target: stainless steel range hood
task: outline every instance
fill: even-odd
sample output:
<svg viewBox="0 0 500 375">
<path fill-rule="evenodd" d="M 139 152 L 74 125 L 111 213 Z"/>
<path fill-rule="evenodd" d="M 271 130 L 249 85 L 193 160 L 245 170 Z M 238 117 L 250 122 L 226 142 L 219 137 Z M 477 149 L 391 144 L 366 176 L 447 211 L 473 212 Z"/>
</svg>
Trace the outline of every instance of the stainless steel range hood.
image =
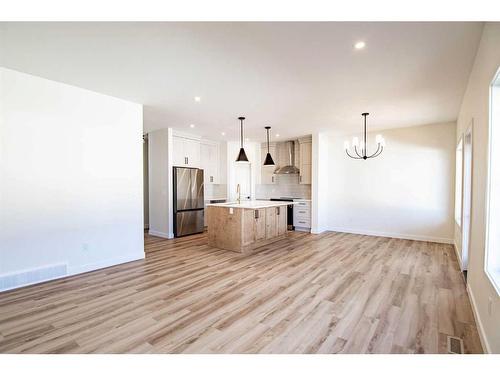
<svg viewBox="0 0 500 375">
<path fill-rule="evenodd" d="M 287 163 L 283 166 L 280 167 L 276 169 L 275 174 L 297 174 L 299 173 L 299 169 L 295 166 L 295 146 L 294 141 L 288 141 L 283 145 L 286 149 L 287 159 Z"/>
</svg>

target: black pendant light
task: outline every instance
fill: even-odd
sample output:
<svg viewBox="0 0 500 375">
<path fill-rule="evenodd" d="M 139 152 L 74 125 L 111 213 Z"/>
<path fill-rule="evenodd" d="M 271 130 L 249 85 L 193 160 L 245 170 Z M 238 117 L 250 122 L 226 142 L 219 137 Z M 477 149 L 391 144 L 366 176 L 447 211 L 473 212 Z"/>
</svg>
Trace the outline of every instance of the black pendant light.
<svg viewBox="0 0 500 375">
<path fill-rule="evenodd" d="M 246 155 L 245 151 L 243 147 L 243 120 L 245 120 L 245 117 L 240 117 L 238 118 L 240 121 L 240 131 L 241 145 L 238 156 L 236 160 L 236 162 L 248 162 L 248 159 Z"/>
<path fill-rule="evenodd" d="M 275 165 L 275 164 L 270 153 L 269 144 L 270 143 L 269 138 L 269 132 L 271 128 L 270 126 L 266 126 L 265 128 L 267 132 L 267 154 L 263 165 L 267 166 L 270 165 Z"/>
</svg>

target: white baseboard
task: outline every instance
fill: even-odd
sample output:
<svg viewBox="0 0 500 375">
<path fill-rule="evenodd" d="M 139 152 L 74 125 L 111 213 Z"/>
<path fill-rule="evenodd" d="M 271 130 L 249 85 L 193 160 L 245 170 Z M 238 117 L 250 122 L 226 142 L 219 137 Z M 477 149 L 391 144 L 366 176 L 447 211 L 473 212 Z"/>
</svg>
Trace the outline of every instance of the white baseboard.
<svg viewBox="0 0 500 375">
<path fill-rule="evenodd" d="M 485 332 L 477 307 L 475 298 L 469 283 L 466 288 L 468 293 L 469 299 L 471 303 L 473 312 L 481 343 L 484 352 L 490 354 L 492 353 L 490 346 L 486 337 Z"/>
<path fill-rule="evenodd" d="M 68 276 L 70 276 L 82 273 L 96 270 L 109 267 L 120 264 L 127 263 L 133 261 L 140 260 L 145 258 L 145 253 L 143 252 L 140 254 L 130 254 L 101 261 L 80 266 L 68 267 Z"/>
<path fill-rule="evenodd" d="M 450 238 L 446 238 L 427 236 L 416 235 L 399 233 L 395 233 L 374 231 L 359 230 L 355 229 L 336 227 L 331 227 L 327 230 L 338 232 L 375 236 L 404 239 L 420 241 L 434 242 L 439 243 L 454 244 L 454 240 Z"/>
<path fill-rule="evenodd" d="M 311 228 L 310 232 L 313 234 L 320 234 L 328 230 L 325 229 L 323 228 Z"/>
<path fill-rule="evenodd" d="M 148 233 L 153 236 L 169 239 L 175 238 L 174 237 L 173 233 L 168 233 L 154 230 L 150 229 Z"/>
<path fill-rule="evenodd" d="M 20 282 L 15 285 L 10 286 L 5 288 L 0 288 L 0 292 L 17 289 L 23 287 L 31 285 L 35 285 L 40 283 L 57 280 L 87 272 L 93 271 L 141 259 L 145 259 L 145 253 L 143 252 L 140 254 L 131 254 L 119 257 L 108 259 L 94 263 L 92 263 L 81 266 L 74 267 L 68 266 L 66 273 L 58 276 L 52 277 L 45 277 L 41 278 L 31 281 Z M 0 274 L 0 279 L 2 276 Z"/>
<path fill-rule="evenodd" d="M 464 271 L 462 267 L 462 264 L 461 255 L 455 242 L 453 243 L 457 259 L 461 271 Z"/>
</svg>

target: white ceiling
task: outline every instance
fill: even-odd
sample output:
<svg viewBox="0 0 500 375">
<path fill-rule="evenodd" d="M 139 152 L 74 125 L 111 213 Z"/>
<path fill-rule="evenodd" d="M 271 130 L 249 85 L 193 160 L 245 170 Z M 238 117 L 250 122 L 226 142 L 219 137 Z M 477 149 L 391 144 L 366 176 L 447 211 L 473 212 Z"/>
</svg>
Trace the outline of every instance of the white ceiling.
<svg viewBox="0 0 500 375">
<path fill-rule="evenodd" d="M 371 112 L 368 122 L 369 129 L 380 129 L 452 121 L 456 119 L 482 30 L 482 23 L 353 23 L 343 22 L 305 23 L 1 23 L 0 64 L 6 67 L 144 104 L 144 127 L 146 132 L 157 128 L 172 127 L 212 138 L 222 138 L 221 132 L 226 132 L 226 139 L 233 140 L 238 137 L 238 115 L 246 116 L 246 136 L 253 140 L 263 140 L 265 135 L 264 125 L 271 125 L 273 134 L 280 133 L 282 139 L 323 131 L 354 132 L 361 130 L 361 112 Z M 366 42 L 366 49 L 356 51 L 352 45 L 360 39 Z M 201 103 L 194 102 L 194 96 L 201 96 Z"/>
</svg>

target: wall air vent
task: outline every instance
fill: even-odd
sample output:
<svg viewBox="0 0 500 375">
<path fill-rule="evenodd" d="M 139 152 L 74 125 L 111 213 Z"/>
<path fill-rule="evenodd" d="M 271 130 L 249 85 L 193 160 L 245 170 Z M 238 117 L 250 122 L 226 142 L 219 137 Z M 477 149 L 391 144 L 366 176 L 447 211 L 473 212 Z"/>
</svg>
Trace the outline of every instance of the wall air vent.
<svg viewBox="0 0 500 375">
<path fill-rule="evenodd" d="M 4 291 L 42 282 L 58 278 L 67 275 L 67 264 L 57 264 L 55 265 L 50 265 L 38 268 L 15 273 L 0 275 L 0 291 Z"/>
</svg>

